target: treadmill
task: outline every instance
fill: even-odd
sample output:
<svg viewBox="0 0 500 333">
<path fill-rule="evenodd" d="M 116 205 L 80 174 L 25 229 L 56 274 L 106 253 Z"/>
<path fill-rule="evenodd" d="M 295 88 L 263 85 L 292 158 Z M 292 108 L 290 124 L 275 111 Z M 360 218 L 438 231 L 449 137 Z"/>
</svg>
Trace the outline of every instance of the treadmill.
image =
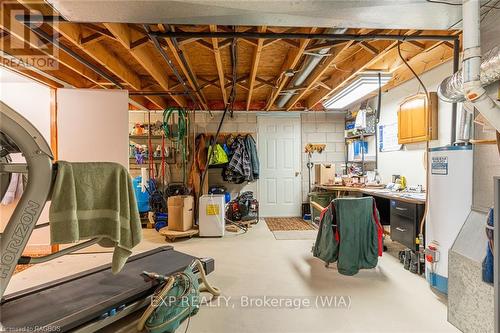
<svg viewBox="0 0 500 333">
<path fill-rule="evenodd" d="M 12 173 L 28 174 L 28 182 L 20 199 L 0 238 L 0 331 L 22 329 L 27 331 L 94 332 L 149 305 L 151 296 L 158 287 L 158 281 L 145 281 L 140 273 L 147 271 L 167 275 L 182 271 L 191 264 L 195 257 L 176 251 L 169 245 L 131 256 L 120 273 L 112 275 L 110 263 L 105 265 L 28 289 L 6 295 L 4 293 L 17 264 L 34 264 L 48 261 L 99 242 L 100 238 L 89 240 L 43 257 L 28 257 L 22 255 L 32 231 L 38 228 L 47 227 L 49 223 L 36 225 L 46 201 L 49 197 L 55 172 L 53 166 L 53 156 L 49 146 L 39 131 L 27 120 L 0 100 L 0 196 L 3 197 L 9 185 Z M 214 270 L 214 260 L 210 258 L 199 258 L 207 274 Z M 27 163 L 11 163 L 10 153 L 22 153 Z"/>
</svg>

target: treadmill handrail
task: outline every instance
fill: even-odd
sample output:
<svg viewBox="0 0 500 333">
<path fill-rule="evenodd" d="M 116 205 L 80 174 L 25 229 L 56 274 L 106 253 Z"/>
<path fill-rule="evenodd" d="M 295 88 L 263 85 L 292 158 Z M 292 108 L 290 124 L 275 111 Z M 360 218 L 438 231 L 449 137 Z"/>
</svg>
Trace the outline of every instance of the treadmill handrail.
<svg viewBox="0 0 500 333">
<path fill-rule="evenodd" d="M 25 118 L 4 103 L 0 101 L 0 132 L 12 140 L 25 157 L 28 171 L 28 182 L 22 195 L 2 234 L 0 245 L 0 298 L 3 296 L 14 271 L 16 265 L 24 250 L 49 196 L 52 184 L 52 164 L 53 156 L 49 146 L 40 132 Z"/>
<path fill-rule="evenodd" d="M 70 253 L 80 250 L 95 244 L 99 242 L 104 238 L 101 237 L 97 237 L 75 245 L 68 247 L 56 252 L 44 256 L 38 257 L 23 256 L 19 259 L 18 264 L 37 264 L 49 261 Z"/>
</svg>

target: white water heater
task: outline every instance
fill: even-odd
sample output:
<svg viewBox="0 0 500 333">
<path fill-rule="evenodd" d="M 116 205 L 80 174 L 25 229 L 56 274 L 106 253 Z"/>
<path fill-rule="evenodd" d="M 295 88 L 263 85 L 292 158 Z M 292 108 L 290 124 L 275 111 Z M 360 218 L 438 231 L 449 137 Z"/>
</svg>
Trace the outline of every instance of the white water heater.
<svg viewBox="0 0 500 333">
<path fill-rule="evenodd" d="M 199 200 L 199 237 L 220 237 L 224 236 L 225 224 L 225 195 L 214 195 L 210 194 L 201 196 Z"/>
<path fill-rule="evenodd" d="M 426 260 L 426 278 L 430 285 L 441 292 L 447 294 L 448 288 L 448 252 L 451 248 L 458 234 L 471 210 L 472 202 L 473 158 L 472 146 L 449 146 L 429 149 L 429 202 L 428 213 L 425 226 Z"/>
</svg>

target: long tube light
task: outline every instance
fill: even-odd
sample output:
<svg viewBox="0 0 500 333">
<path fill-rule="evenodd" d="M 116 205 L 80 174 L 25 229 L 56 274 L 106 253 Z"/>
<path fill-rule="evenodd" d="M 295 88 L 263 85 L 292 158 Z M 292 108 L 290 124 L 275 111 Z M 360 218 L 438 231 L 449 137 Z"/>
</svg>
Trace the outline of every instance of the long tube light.
<svg viewBox="0 0 500 333">
<path fill-rule="evenodd" d="M 361 98 L 378 89 L 379 85 L 379 73 L 368 74 L 361 74 L 353 81 L 350 84 L 322 104 L 327 109 L 342 109 L 350 105 Z M 380 80 L 382 86 L 389 82 L 393 75 L 384 73 L 380 75 Z"/>
</svg>

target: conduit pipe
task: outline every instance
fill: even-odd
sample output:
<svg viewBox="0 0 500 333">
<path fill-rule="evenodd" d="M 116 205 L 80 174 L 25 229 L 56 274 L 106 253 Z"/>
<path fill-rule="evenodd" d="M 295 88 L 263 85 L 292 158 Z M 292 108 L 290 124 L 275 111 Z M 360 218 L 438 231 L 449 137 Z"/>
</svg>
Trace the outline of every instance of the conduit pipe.
<svg viewBox="0 0 500 333">
<path fill-rule="evenodd" d="M 498 132 L 500 129 L 500 107 L 487 93 L 481 83 L 480 77 L 481 59 L 480 36 L 480 4 L 479 0 L 463 0 L 463 43 L 464 47 L 463 62 L 463 85 L 465 98 L 482 114 Z"/>
<path fill-rule="evenodd" d="M 312 72 L 318 65 L 321 61 L 328 53 L 331 49 L 331 47 L 319 49 L 316 54 L 312 54 L 306 59 L 305 64 L 303 68 L 298 75 L 294 77 L 291 85 L 292 89 L 288 90 L 284 95 L 279 98 L 276 104 L 279 108 L 283 108 L 290 99 L 296 92 L 295 87 L 300 87 L 310 75 Z M 330 34 L 343 34 L 348 30 L 345 28 L 337 28 L 335 29 L 330 29 L 325 33 Z M 324 41 L 320 41 L 320 43 Z"/>
</svg>

